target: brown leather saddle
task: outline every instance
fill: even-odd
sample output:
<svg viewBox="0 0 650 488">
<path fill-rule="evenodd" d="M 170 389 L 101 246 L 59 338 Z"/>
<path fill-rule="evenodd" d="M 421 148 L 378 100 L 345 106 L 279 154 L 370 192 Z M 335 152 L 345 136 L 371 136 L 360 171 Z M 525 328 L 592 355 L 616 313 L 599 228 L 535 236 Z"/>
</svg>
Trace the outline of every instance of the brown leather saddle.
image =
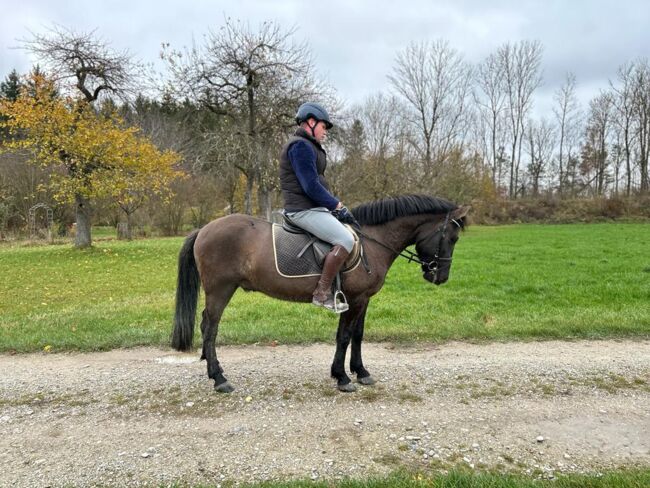
<svg viewBox="0 0 650 488">
<path fill-rule="evenodd" d="M 333 246 L 321 240 L 284 219 L 282 224 L 272 224 L 274 259 L 277 272 L 284 277 L 297 278 L 321 275 L 323 261 Z M 341 273 L 348 273 L 357 267 L 361 261 L 363 249 L 359 238 L 350 225 L 345 225 L 353 235 L 355 242 L 352 251 L 343 266 Z"/>
</svg>

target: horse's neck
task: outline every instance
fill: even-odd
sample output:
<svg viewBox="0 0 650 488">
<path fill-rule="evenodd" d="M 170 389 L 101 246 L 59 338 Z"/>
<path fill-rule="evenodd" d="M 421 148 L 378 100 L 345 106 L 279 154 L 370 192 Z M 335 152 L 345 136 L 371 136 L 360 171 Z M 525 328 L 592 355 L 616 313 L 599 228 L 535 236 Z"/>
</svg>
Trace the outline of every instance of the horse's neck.
<svg viewBox="0 0 650 488">
<path fill-rule="evenodd" d="M 372 236 L 395 252 L 401 252 L 410 245 L 414 244 L 417 231 L 419 226 L 425 222 L 432 220 L 432 215 L 418 215 L 398 218 L 394 220 L 372 228 Z M 394 260 L 397 256 L 392 257 Z"/>
</svg>

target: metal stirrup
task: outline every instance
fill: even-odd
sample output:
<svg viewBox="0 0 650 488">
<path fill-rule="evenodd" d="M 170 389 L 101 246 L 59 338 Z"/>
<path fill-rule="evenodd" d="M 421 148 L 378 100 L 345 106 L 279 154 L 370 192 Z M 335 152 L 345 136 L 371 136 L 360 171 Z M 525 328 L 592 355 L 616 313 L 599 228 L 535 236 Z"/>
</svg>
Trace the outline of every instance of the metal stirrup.
<svg viewBox="0 0 650 488">
<path fill-rule="evenodd" d="M 335 289 L 333 295 L 333 303 L 334 309 L 332 310 L 336 313 L 341 313 L 349 309 L 349 305 L 346 297 L 341 288 L 341 274 L 340 272 L 336 274 L 335 283 Z M 339 310 L 339 304 L 344 304 L 348 307 L 344 310 Z M 343 298 L 342 302 L 337 299 L 339 296 Z"/>
<path fill-rule="evenodd" d="M 347 299 L 344 294 L 341 290 L 336 290 L 333 296 L 333 301 L 334 307 L 333 311 L 336 313 L 342 313 L 350 309 L 347 301 Z M 342 305 L 346 305 L 347 308 L 343 309 L 339 309 Z M 342 301 L 338 300 L 338 296 L 342 297 Z"/>
</svg>

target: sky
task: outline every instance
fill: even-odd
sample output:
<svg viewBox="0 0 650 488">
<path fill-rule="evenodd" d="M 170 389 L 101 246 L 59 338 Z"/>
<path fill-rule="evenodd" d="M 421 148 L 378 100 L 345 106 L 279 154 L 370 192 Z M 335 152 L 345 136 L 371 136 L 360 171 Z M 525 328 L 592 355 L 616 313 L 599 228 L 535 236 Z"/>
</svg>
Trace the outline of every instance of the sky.
<svg viewBox="0 0 650 488">
<path fill-rule="evenodd" d="M 544 47 L 542 66 L 544 83 L 535 94 L 536 115 L 550 115 L 554 92 L 560 87 L 568 71 L 575 73 L 579 99 L 584 104 L 616 78 L 617 68 L 625 62 L 643 57 L 650 58 L 650 0 L 511 0 L 409 0 L 405 1 L 367 0 L 241 0 L 183 1 L 147 0 L 82 2 L 77 0 L 21 0 L 1 9 L 0 26 L 0 78 L 4 79 L 13 68 L 25 74 L 35 61 L 24 50 L 18 49 L 21 39 L 30 38 L 30 32 L 43 32 L 56 24 L 76 31 L 86 32 L 96 29 L 96 34 L 117 50 L 127 49 L 135 58 L 145 62 L 159 63 L 160 46 L 164 42 L 179 49 L 201 39 L 211 29 L 216 30 L 229 17 L 247 22 L 254 28 L 264 21 L 273 20 L 287 29 L 296 28 L 296 39 L 310 46 L 318 73 L 335 88 L 340 98 L 349 104 L 362 102 L 367 97 L 380 91 L 390 92 L 389 76 L 396 56 L 411 43 L 444 39 L 469 62 L 478 63 L 504 43 L 538 39 Z"/>
</svg>

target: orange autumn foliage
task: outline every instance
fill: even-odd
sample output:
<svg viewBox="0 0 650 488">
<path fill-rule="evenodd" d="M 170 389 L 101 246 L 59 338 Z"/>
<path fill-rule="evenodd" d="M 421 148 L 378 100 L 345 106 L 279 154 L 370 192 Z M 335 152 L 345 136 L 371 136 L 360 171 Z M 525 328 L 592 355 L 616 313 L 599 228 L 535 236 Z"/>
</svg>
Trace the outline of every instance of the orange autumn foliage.
<svg viewBox="0 0 650 488">
<path fill-rule="evenodd" d="M 169 185 L 175 179 L 184 175 L 175 169 L 180 160 L 180 155 L 172 151 L 161 151 L 136 128 L 127 126 L 116 113 L 100 114 L 87 102 L 69 97 L 58 97 L 53 82 L 40 76 L 34 76 L 30 81 L 30 89 L 23 90 L 17 101 L 0 100 L 0 113 L 6 118 L 0 125 L 8 129 L 12 137 L 4 146 L 9 149 L 29 151 L 32 162 L 52 169 L 49 187 L 60 202 L 73 202 L 76 194 L 88 199 L 103 197 L 110 197 L 123 208 L 132 206 L 153 195 L 163 195 L 169 192 Z"/>
</svg>

